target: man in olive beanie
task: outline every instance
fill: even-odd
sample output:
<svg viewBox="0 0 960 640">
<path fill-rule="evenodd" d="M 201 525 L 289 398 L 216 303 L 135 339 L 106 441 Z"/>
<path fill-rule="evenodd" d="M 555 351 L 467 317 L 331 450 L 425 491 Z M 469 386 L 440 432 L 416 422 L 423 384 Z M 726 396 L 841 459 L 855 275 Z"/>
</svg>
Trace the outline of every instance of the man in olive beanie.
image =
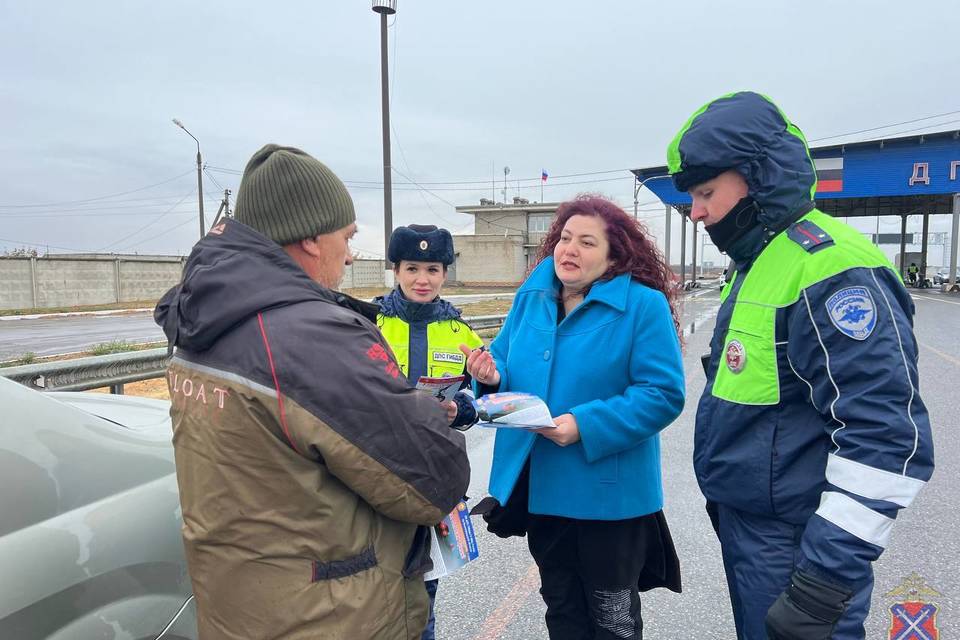
<svg viewBox="0 0 960 640">
<path fill-rule="evenodd" d="M 235 205 L 235 219 L 279 244 L 313 279 L 330 288 L 336 288 L 342 279 L 343 267 L 352 261 L 347 243 L 356 231 L 354 204 L 344 184 L 328 167 L 300 149 L 268 144 L 255 153 L 245 168 Z"/>
<path fill-rule="evenodd" d="M 409 388 L 392 353 L 375 324 L 377 308 L 334 291 L 350 259 L 349 240 L 356 231 L 354 205 L 343 183 L 324 165 L 299 149 L 268 144 L 256 153 L 246 167 L 237 197 L 236 216 L 217 225 L 193 248 L 181 283 L 160 300 L 155 316 L 176 352 L 167 371 L 186 556 L 195 596 L 200 640 L 349 638 L 354 639 L 419 640 L 427 620 L 429 601 L 422 576 L 430 568 L 429 529 L 451 511 L 468 489 L 469 467 L 463 434 L 448 427 L 445 413 L 433 398 Z"/>
</svg>

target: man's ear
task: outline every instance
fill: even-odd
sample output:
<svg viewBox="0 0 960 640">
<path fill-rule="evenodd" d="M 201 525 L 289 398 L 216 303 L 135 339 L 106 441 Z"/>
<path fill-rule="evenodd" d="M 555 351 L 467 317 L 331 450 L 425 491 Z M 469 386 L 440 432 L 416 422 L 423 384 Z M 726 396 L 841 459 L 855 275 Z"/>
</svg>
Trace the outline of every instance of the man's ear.
<svg viewBox="0 0 960 640">
<path fill-rule="evenodd" d="M 303 239 L 298 243 L 303 251 L 310 256 L 315 258 L 319 257 L 322 253 L 316 237 L 312 238 L 307 238 Z"/>
</svg>

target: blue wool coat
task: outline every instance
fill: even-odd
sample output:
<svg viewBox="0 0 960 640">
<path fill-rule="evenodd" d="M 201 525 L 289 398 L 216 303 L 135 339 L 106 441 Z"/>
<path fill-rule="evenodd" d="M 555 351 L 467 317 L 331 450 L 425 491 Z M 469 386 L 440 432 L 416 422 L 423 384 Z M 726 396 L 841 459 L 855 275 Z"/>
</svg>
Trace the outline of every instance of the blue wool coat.
<svg viewBox="0 0 960 640">
<path fill-rule="evenodd" d="M 504 326 L 490 348 L 501 376 L 500 391 L 521 391 L 538 395 L 546 401 L 554 417 L 572 412 L 579 426 L 581 440 L 565 448 L 529 431 L 501 429 L 497 431 L 489 491 L 502 505 L 506 503 L 529 456 L 531 462 L 529 512 L 583 519 L 618 520 L 654 513 L 663 507 L 659 433 L 679 415 L 684 403 L 685 386 L 679 342 L 665 295 L 624 275 L 594 284 L 584 301 L 557 325 L 559 287 L 551 257 L 538 266 L 519 290 Z"/>
</svg>

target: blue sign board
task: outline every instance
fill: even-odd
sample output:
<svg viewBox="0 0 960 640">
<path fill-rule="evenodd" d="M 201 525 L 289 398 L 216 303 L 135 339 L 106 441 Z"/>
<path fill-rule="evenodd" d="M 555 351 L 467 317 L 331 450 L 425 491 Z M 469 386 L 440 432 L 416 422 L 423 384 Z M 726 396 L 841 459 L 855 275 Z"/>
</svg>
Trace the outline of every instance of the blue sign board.
<svg viewBox="0 0 960 640">
<path fill-rule="evenodd" d="M 939 134 L 923 138 L 921 136 L 811 149 L 811 154 L 817 167 L 818 179 L 817 199 L 833 199 L 946 194 L 960 193 L 960 139 L 952 134 Z M 648 179 L 652 176 L 666 174 L 665 166 L 635 171 L 638 177 L 652 191 L 665 203 L 671 205 L 688 205 L 692 202 L 687 194 L 678 192 L 670 179 Z"/>
</svg>

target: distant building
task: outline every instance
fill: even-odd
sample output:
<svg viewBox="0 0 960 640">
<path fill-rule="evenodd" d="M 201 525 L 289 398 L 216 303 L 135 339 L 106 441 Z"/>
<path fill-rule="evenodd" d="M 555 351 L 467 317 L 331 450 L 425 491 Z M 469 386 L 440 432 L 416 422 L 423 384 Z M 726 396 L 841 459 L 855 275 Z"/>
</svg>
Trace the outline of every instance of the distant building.
<svg viewBox="0 0 960 640">
<path fill-rule="evenodd" d="M 512 204 L 497 203 L 484 198 L 479 205 L 455 207 L 457 212 L 475 215 L 475 230 L 473 235 L 458 235 L 454 237 L 456 260 L 448 279 L 468 285 L 513 285 L 522 281 L 535 258 L 540 244 L 552 222 L 560 203 L 529 203 L 525 198 L 515 198 Z"/>
</svg>

